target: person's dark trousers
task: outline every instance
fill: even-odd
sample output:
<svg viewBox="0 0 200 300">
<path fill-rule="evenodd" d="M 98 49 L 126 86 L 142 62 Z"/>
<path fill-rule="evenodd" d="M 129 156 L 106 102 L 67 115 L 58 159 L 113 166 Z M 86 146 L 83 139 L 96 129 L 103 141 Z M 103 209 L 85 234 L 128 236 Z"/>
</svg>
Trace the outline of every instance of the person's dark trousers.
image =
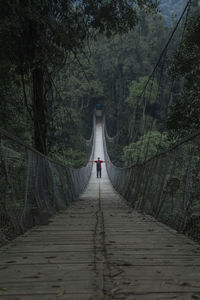
<svg viewBox="0 0 200 300">
<path fill-rule="evenodd" d="M 100 177 L 101 179 L 101 168 L 99 171 L 97 168 L 97 178 Z"/>
</svg>

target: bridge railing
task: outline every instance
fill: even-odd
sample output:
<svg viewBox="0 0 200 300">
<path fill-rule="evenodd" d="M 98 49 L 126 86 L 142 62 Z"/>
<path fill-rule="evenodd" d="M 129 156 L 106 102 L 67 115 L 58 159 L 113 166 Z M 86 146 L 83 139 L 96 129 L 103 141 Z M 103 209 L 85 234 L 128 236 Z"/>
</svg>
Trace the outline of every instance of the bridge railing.
<svg viewBox="0 0 200 300">
<path fill-rule="evenodd" d="M 48 223 L 48 218 L 58 211 L 67 207 L 85 188 L 91 175 L 92 163 L 89 163 L 80 169 L 71 169 L 61 163 L 54 161 L 38 152 L 4 130 L 0 128 L 0 245 L 4 243 L 15 236 L 20 234 L 35 225 L 44 224 Z M 94 123 L 92 137 L 87 143 L 87 148 L 90 148 L 90 156 L 89 160 L 93 159 L 94 150 L 95 128 L 96 121 L 94 117 Z"/>
<path fill-rule="evenodd" d="M 118 168 L 110 162 L 107 166 L 108 173 L 111 181 L 116 190 L 130 203 L 130 205 L 140 211 L 151 215 L 160 221 L 172 227 L 178 231 L 187 234 L 196 240 L 200 241 L 200 154 L 200 131 L 186 138 L 179 143 L 175 145 L 170 149 L 155 156 L 142 163 L 139 163 L 129 167 L 123 168 Z M 110 160 L 107 150 L 106 136 L 104 133 L 104 143 L 105 159 Z"/>
</svg>

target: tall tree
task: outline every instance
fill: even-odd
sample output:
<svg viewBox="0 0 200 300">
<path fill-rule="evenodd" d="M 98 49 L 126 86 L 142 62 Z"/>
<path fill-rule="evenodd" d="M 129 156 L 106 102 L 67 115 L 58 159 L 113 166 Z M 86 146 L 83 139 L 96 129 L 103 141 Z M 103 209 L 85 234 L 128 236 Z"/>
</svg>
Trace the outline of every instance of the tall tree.
<svg viewBox="0 0 200 300">
<path fill-rule="evenodd" d="M 104 34 L 109 37 L 117 33 L 126 32 L 135 26 L 138 19 L 137 12 L 138 8 L 152 9 L 156 6 L 154 0 L 134 0 L 130 1 L 112 0 L 108 0 L 100 2 L 97 0 L 83 0 L 79 1 L 73 0 L 49 0 L 13 1 L 9 0 L 1 2 L 0 7 L 1 26 L 0 31 L 0 41 L 2 45 L 2 56 L 6 56 L 7 60 L 13 63 L 16 67 L 15 71 L 21 75 L 23 83 L 27 79 L 32 88 L 32 101 L 31 108 L 33 112 L 35 147 L 42 153 L 47 153 L 47 133 L 46 111 L 47 113 L 46 100 L 47 92 L 51 84 L 51 77 L 65 62 L 68 53 L 72 53 L 76 56 L 78 51 L 84 46 L 84 42 L 100 33 Z"/>
<path fill-rule="evenodd" d="M 184 79 L 184 86 L 180 96 L 176 102 L 171 106 L 169 114 L 167 123 L 169 132 L 172 137 L 180 138 L 196 130 L 200 129 L 199 115 L 200 113 L 200 104 L 199 100 L 200 92 L 200 13 L 196 14 L 198 15 L 193 16 L 189 22 L 183 42 L 180 50 L 174 56 L 173 64 L 170 69 L 171 74 L 174 78 L 181 77 Z M 198 12 L 195 10 L 195 14 Z"/>
</svg>

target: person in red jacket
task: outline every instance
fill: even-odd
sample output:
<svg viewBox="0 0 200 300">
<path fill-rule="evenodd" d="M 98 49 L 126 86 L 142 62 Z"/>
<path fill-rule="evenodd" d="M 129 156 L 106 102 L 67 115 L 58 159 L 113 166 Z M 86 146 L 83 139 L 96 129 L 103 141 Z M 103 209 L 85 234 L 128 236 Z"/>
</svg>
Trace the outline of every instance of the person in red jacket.
<svg viewBox="0 0 200 300">
<path fill-rule="evenodd" d="M 97 177 L 97 178 L 100 177 L 101 178 L 102 165 L 100 164 L 105 163 L 107 163 L 107 161 L 100 160 L 100 157 L 98 157 L 98 159 L 90 162 L 95 162 L 96 163 Z"/>
</svg>

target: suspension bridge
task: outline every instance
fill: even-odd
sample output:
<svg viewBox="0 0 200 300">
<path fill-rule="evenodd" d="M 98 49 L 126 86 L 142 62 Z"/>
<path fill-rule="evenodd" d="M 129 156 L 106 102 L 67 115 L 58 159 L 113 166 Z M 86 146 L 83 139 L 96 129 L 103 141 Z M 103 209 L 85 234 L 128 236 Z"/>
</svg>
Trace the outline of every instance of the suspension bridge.
<svg viewBox="0 0 200 300">
<path fill-rule="evenodd" d="M 36 225 L 4 246 L 0 248 L 0 300 L 63 299 L 75 300 L 94 299 L 200 299 L 200 245 L 184 235 L 158 221 L 152 216 L 137 212 L 114 188 L 109 178 L 115 183 L 116 178 L 120 189 L 123 183 L 124 188 L 129 185 L 128 179 L 132 177 L 130 171 L 126 180 L 124 175 L 119 182 L 118 174 L 111 162 L 103 165 L 102 178 L 96 178 L 96 168 L 91 162 L 77 174 L 75 170 L 67 171 L 62 165 L 56 165 L 51 161 L 10 137 L 4 136 L 20 147 L 26 149 L 27 154 L 26 181 L 25 196 L 23 200 L 11 198 L 12 192 L 7 188 L 6 196 L 7 200 L 5 210 L 1 210 L 1 228 L 8 231 L 13 232 Z M 91 159 L 99 157 L 104 160 L 108 159 L 106 143 L 102 122 L 99 118 L 93 132 L 93 147 L 91 147 Z M 39 215 L 33 203 L 33 195 L 42 214 Z M 76 190 L 79 183 L 87 182 L 89 178 L 89 183 Z M 71 190 L 63 198 L 64 192 L 71 183 Z M 46 215 L 53 216 L 44 223 Z M 37 166 L 33 169 L 33 159 Z M 17 204 L 10 203 L 8 197 Z M 7 170 L 7 179 L 11 177 Z M 9 179 L 7 184 L 13 187 Z M 65 182 L 62 181 L 65 173 Z M 131 187 L 134 191 L 134 183 Z"/>
<path fill-rule="evenodd" d="M 87 165 L 79 169 L 72 169 L 43 155 L 0 127 L 0 300 L 56 300 L 95 300 L 124 299 L 131 300 L 200 299 L 200 248 L 199 171 L 200 131 L 195 132 L 181 140 L 164 151 L 159 152 L 163 131 L 162 127 L 156 155 L 150 156 L 148 152 L 155 120 L 147 111 L 148 103 L 161 104 L 165 96 L 166 112 L 171 101 L 174 81 L 168 78 L 166 63 L 174 35 L 185 15 L 185 23 L 179 47 L 182 43 L 191 1 L 188 2 L 168 40 L 151 75 L 150 75 L 141 95 L 136 101 L 130 125 L 130 139 L 137 142 L 140 136 L 147 136 L 147 145 L 143 146 L 144 138 L 136 157 L 136 163 L 128 167 L 116 167 L 112 162 L 109 155 L 112 145 L 116 142 L 114 137 L 109 137 L 104 118 L 93 117 L 93 130 L 90 140 L 82 140 L 89 154 Z M 96 178 L 96 166 L 91 162 L 98 157 L 105 161 L 102 171 L 102 178 Z M 141 149 L 143 149 L 143 159 L 141 159 Z"/>
</svg>

